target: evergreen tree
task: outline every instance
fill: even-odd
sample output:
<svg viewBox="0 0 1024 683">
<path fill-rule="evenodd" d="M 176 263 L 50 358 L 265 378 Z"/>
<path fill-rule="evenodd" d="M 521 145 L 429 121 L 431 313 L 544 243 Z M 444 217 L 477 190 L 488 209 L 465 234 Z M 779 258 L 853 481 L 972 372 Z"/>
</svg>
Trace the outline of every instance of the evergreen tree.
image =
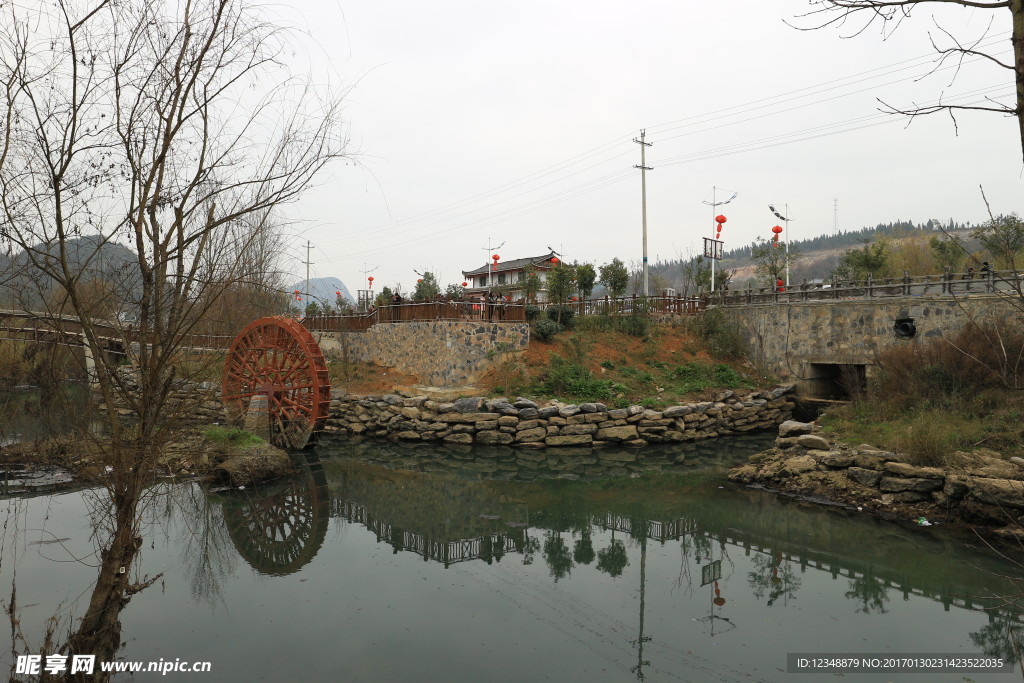
<svg viewBox="0 0 1024 683">
<path fill-rule="evenodd" d="M 625 293 L 628 286 L 629 278 L 629 274 L 624 264 L 620 259 L 616 257 L 611 262 L 600 267 L 600 283 L 605 286 L 613 297 L 618 297 Z"/>
<path fill-rule="evenodd" d="M 435 299 L 440 293 L 440 288 L 436 278 L 433 273 L 426 270 L 418 281 L 412 297 L 415 301 L 427 301 Z"/>
<path fill-rule="evenodd" d="M 582 264 L 575 264 L 577 283 L 581 297 L 585 299 L 590 297 L 596 283 L 597 273 L 593 265 L 588 263 Z"/>
</svg>

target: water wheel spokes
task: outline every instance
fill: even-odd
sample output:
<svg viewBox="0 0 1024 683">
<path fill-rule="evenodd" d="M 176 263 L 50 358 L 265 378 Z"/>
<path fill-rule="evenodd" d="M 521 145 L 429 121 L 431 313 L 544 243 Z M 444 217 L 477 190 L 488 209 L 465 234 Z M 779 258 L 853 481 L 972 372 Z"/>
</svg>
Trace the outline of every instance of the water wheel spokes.
<svg viewBox="0 0 1024 683">
<path fill-rule="evenodd" d="M 273 444 L 286 448 L 303 448 L 322 431 L 328 417 L 331 391 L 326 364 L 318 344 L 309 331 L 293 319 L 275 316 L 258 319 L 246 326 L 233 341 L 227 356 L 222 385 L 222 399 L 230 420 L 237 423 L 244 421 L 256 431 L 265 431 Z"/>
</svg>

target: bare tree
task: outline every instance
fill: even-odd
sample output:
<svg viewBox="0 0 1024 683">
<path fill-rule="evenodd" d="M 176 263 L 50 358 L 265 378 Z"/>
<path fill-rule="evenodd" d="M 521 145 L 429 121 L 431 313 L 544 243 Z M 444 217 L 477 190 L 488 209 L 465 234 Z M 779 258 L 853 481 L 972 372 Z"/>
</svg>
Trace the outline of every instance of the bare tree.
<svg viewBox="0 0 1024 683">
<path fill-rule="evenodd" d="M 883 30 L 896 27 L 920 5 L 955 5 L 963 7 L 990 10 L 1006 10 L 1011 23 L 1012 61 L 1005 61 L 980 49 L 985 36 L 967 43 L 961 41 L 949 31 L 939 27 L 946 43 L 939 45 L 933 38 L 932 43 L 938 55 L 936 69 L 948 60 L 958 61 L 958 67 L 967 57 L 978 57 L 1013 73 L 1016 92 L 1014 107 L 989 99 L 984 104 L 952 105 L 939 101 L 934 104 L 907 108 L 885 105 L 889 112 L 914 116 L 946 111 L 952 116 L 956 110 L 976 110 L 1000 113 L 1018 118 L 1022 152 L 1024 156 L 1024 0 L 811 0 L 816 7 L 803 17 L 827 17 L 814 28 L 853 26 L 852 34 L 859 34 L 873 24 L 881 23 Z"/>
<path fill-rule="evenodd" d="M 230 287 L 253 275 L 253 249 L 274 210 L 298 198 L 325 165 L 346 151 L 339 96 L 310 86 L 288 72 L 285 56 L 290 53 L 290 36 L 247 0 L 57 0 L 45 3 L 3 3 L 0 8 L 0 238 L 4 250 L 20 250 L 30 267 L 60 291 L 64 308 L 79 318 L 84 339 L 96 363 L 96 380 L 110 422 L 109 481 L 116 533 L 102 553 L 102 565 L 117 569 L 97 585 L 75 644 L 84 651 L 109 621 L 103 615 L 120 604 L 140 542 L 136 514 L 152 463 L 168 434 L 167 411 L 175 377 L 175 360 L 204 315 Z M 104 245 L 121 245 L 133 252 L 133 261 L 121 280 L 134 312 L 131 332 L 122 329 L 138 384 L 134 388 L 104 351 L 111 329 L 97 317 L 89 278 L 83 275 L 102 255 Z M 114 406 L 128 406 L 128 421 Z"/>
</svg>

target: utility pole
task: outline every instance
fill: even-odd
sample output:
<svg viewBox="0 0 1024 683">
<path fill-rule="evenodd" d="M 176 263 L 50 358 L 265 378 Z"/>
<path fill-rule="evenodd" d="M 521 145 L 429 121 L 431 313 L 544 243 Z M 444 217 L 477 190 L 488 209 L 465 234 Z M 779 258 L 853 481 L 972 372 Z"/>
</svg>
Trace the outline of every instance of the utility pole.
<svg viewBox="0 0 1024 683">
<path fill-rule="evenodd" d="M 646 148 L 652 146 L 652 143 L 645 143 L 645 130 L 642 128 L 639 140 L 635 137 L 633 141 L 640 145 L 641 153 L 641 164 L 635 167 L 641 169 L 642 189 L 642 264 L 643 296 L 648 296 L 648 266 L 647 233 L 646 190 L 646 171 L 653 168 L 646 166 L 645 157 Z"/>
<path fill-rule="evenodd" d="M 306 308 L 308 308 L 310 295 L 309 291 L 310 287 L 310 259 L 311 243 L 307 239 L 307 259 L 305 263 L 306 269 L 305 306 L 303 312 L 304 314 Z"/>
<path fill-rule="evenodd" d="M 838 199 L 834 197 L 833 204 L 834 202 L 833 212 L 834 210 L 833 223 L 833 235 L 837 234 L 838 230 L 837 228 L 838 224 Z"/>
</svg>

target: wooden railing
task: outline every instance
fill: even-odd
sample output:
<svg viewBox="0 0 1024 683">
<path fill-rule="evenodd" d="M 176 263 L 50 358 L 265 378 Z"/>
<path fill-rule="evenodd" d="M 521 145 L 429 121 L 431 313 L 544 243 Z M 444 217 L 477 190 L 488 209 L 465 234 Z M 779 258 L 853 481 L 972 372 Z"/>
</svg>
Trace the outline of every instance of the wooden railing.
<svg viewBox="0 0 1024 683">
<path fill-rule="evenodd" d="M 375 324 L 382 323 L 447 320 L 494 322 L 525 322 L 524 306 L 520 304 L 512 304 L 466 301 L 434 301 L 431 302 L 394 304 L 377 308 L 369 313 L 358 315 L 328 316 L 314 316 L 305 318 L 301 323 L 308 329 L 318 331 L 347 331 L 360 332 L 365 331 Z"/>
<path fill-rule="evenodd" d="M 568 302 L 562 304 L 571 307 L 577 316 L 610 314 L 617 315 L 641 314 L 646 313 L 658 315 L 694 315 L 705 308 L 705 300 L 697 297 L 643 297 L 634 295 L 623 297 L 608 297 Z M 536 304 L 543 309 L 556 305 L 553 301 Z"/>
<path fill-rule="evenodd" d="M 956 273 L 948 271 L 940 275 L 910 276 L 906 272 L 902 278 L 874 279 L 870 276 L 863 280 L 853 281 L 835 281 L 824 283 L 809 283 L 805 281 L 790 287 L 720 291 L 708 296 L 708 304 L 716 306 L 740 306 L 771 303 L 787 303 L 804 301 L 936 295 L 954 295 L 958 296 L 982 294 L 1021 295 L 1024 282 L 1024 274 L 1016 271 L 990 271 L 983 273 Z"/>
</svg>

